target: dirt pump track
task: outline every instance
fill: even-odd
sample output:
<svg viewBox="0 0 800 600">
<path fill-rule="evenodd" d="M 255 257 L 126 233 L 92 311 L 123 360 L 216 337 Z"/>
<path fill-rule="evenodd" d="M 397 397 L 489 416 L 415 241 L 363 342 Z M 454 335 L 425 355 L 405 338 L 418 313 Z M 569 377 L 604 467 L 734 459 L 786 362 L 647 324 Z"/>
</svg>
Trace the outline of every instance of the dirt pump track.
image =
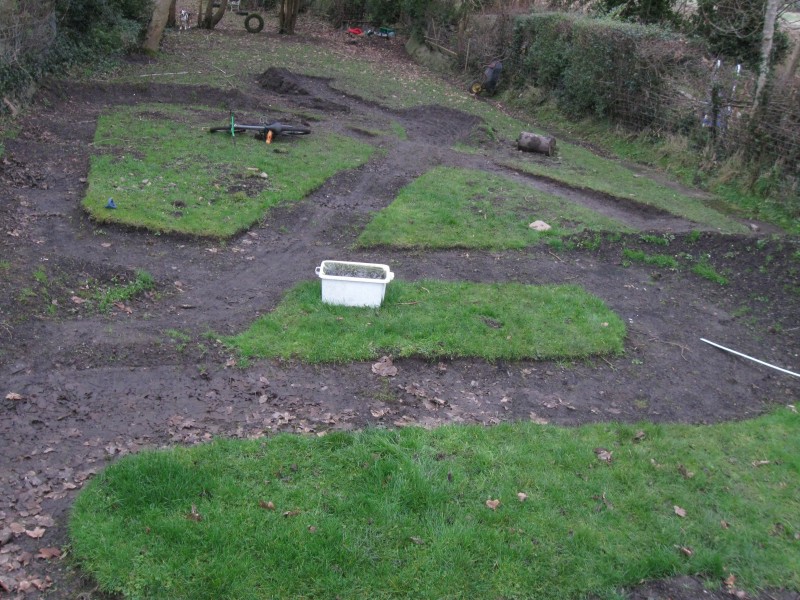
<svg viewBox="0 0 800 600">
<path fill-rule="evenodd" d="M 479 122 L 477 117 L 435 105 L 397 111 L 333 90 L 326 81 L 292 73 L 307 94 L 265 89 L 255 77 L 238 91 L 149 83 L 134 85 L 53 82 L 39 95 L 37 107 L 20 120 L 20 135 L 8 141 L 0 169 L 0 252 L 10 265 L 0 298 L 0 440 L 0 521 L 46 528 L 43 538 L 15 534 L 0 537 L 0 565 L 16 566 L 0 574 L 6 583 L 28 581 L 32 592 L 51 598 L 101 597 L 60 561 L 36 559 L 40 547 L 64 547 L 69 506 L 81 484 L 115 457 L 147 447 L 201 442 L 217 435 L 246 437 L 274 431 L 309 432 L 366 427 L 498 422 L 534 418 L 569 427 L 589 422 L 638 421 L 708 423 L 747 418 L 798 400 L 799 380 L 706 346 L 701 336 L 791 370 L 800 354 L 799 301 L 791 257 L 799 250 L 798 241 L 776 236 L 723 236 L 706 230 L 696 241 L 689 233 L 700 226 L 646 207 L 513 172 L 499 163 L 516 153 L 508 144 L 494 144 L 486 155 L 465 155 L 449 149 L 454 142 L 467 138 Z M 628 327 L 625 356 L 576 363 L 395 360 L 398 376 L 388 379 L 371 373 L 371 363 L 310 365 L 292 361 L 259 361 L 244 369 L 235 367 L 228 351 L 203 333 L 233 334 L 275 307 L 290 286 L 313 277 L 315 267 L 324 259 L 387 263 L 402 280 L 432 278 L 481 282 L 579 283 L 623 317 Z M 263 222 L 224 245 L 208 240 L 175 237 L 92 223 L 81 209 L 97 115 L 113 106 L 147 103 L 234 105 L 240 110 L 267 111 L 270 105 L 319 109 L 329 117 L 313 127 L 368 139 L 368 127 L 352 128 L 352 115 L 362 123 L 401 122 L 408 139 L 381 138 L 382 152 L 360 169 L 335 176 L 305 200 L 270 212 Z M 544 246 L 518 251 L 351 250 L 351 244 L 374 212 L 390 204 L 399 189 L 437 164 L 501 174 L 608 214 L 638 229 L 674 237 L 666 253 L 708 253 L 717 271 L 730 273 L 730 284 L 722 287 L 692 274 L 622 262 L 619 242 L 604 241 L 592 248 L 558 252 Z M 86 275 L 106 282 L 137 267 L 154 275 L 159 291 L 99 315 L 70 304 L 69 288 Z M 40 264 L 61 274 L 62 287 L 53 290 L 55 315 L 18 301 L 19 288 Z M 682 578 L 650 583 L 630 591 L 630 598 L 724 598 L 725 591 L 704 591 L 698 580 Z M 167 341 L 167 331 L 185 331 L 191 340 L 180 349 Z M 796 593 L 771 589 L 762 598 L 799 598 Z M 638 236 L 627 236 L 625 246 L 645 248 Z M 740 307 L 748 306 L 748 319 L 739 318 Z M 4 399 L 12 391 L 22 399 Z"/>
</svg>

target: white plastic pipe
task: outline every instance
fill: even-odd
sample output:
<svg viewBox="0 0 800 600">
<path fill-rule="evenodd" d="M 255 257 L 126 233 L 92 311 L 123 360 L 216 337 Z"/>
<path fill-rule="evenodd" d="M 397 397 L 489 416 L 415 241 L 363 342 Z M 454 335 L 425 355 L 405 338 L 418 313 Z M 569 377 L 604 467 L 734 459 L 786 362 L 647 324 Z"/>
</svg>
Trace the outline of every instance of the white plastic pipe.
<svg viewBox="0 0 800 600">
<path fill-rule="evenodd" d="M 773 365 L 757 359 L 715 343 L 703 338 L 699 338 L 704 342 L 723 350 L 741 357 L 751 360 L 760 364 L 799 378 L 800 374 Z"/>
</svg>

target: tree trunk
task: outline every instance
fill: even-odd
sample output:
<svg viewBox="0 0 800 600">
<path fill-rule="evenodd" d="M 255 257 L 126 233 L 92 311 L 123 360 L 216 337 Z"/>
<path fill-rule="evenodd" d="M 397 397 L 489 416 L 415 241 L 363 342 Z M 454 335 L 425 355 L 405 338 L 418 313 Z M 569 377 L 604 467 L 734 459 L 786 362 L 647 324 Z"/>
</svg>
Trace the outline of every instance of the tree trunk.
<svg viewBox="0 0 800 600">
<path fill-rule="evenodd" d="M 224 15 L 227 10 L 228 0 L 221 0 L 219 9 L 215 12 L 212 18 L 211 26 L 210 28 L 212 29 L 220 22 Z M 211 4 L 213 5 L 213 1 Z"/>
<path fill-rule="evenodd" d="M 284 34 L 293 35 L 294 33 L 297 15 L 299 11 L 300 4 L 300 0 L 281 0 L 279 15 L 279 33 Z"/>
<path fill-rule="evenodd" d="M 220 7 L 215 12 L 213 6 L 214 0 L 208 0 L 203 18 L 200 27 L 207 29 L 213 29 L 223 17 L 226 11 L 228 3 L 228 0 L 220 0 Z"/>
<path fill-rule="evenodd" d="M 541 153 L 551 156 L 556 153 L 556 141 L 554 137 L 550 136 L 543 136 L 528 132 L 521 132 L 517 142 L 519 150 Z"/>
<path fill-rule="evenodd" d="M 148 25 L 143 47 L 146 52 L 153 53 L 157 53 L 159 49 L 162 36 L 168 19 L 170 7 L 172 0 L 156 0 L 152 16 Z"/>
<path fill-rule="evenodd" d="M 755 98 L 753 108 L 754 113 L 757 110 L 762 99 L 770 68 L 770 56 L 772 51 L 775 26 L 777 20 L 779 0 L 767 0 L 766 6 L 763 32 L 762 37 L 761 60 L 755 93 Z"/>
<path fill-rule="evenodd" d="M 176 0 L 172 0 L 170 5 L 167 23 L 167 27 L 175 28 L 177 24 L 176 5 Z"/>
</svg>

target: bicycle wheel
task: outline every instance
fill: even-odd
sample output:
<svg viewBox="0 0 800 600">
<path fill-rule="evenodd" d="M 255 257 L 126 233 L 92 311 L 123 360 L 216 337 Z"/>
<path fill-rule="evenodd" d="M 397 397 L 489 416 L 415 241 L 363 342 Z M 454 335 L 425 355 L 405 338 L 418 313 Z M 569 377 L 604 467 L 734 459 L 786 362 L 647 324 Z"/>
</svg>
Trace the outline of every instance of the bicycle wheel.
<svg viewBox="0 0 800 600">
<path fill-rule="evenodd" d="M 264 20 L 262 16 L 256 13 L 253 13 L 246 17 L 244 24 L 246 29 L 250 33 L 257 33 L 263 30 L 264 26 Z M 256 21 L 255 25 L 251 23 L 252 21 Z"/>
<path fill-rule="evenodd" d="M 230 125 L 225 127 L 214 127 L 209 130 L 212 133 L 217 132 L 221 132 L 231 134 L 231 129 Z M 244 133 L 247 129 L 240 127 L 234 127 L 234 134 L 240 134 Z"/>
<path fill-rule="evenodd" d="M 306 135 L 312 133 L 309 128 L 286 124 L 276 122 L 265 126 L 265 129 L 271 131 L 276 135 Z"/>
</svg>

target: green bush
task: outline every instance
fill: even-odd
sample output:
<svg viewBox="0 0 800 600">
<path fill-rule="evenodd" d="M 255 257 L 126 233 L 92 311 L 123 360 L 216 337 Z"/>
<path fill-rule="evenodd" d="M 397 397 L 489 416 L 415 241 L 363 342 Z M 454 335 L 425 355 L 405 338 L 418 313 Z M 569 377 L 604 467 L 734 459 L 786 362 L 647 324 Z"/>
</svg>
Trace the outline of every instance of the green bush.
<svg viewBox="0 0 800 600">
<path fill-rule="evenodd" d="M 691 31 L 707 40 L 712 51 L 717 54 L 732 58 L 756 70 L 761 60 L 761 48 L 765 14 L 766 0 L 751 0 L 743 4 L 736 0 L 698 0 L 696 13 L 690 21 Z M 776 29 L 771 59 L 773 64 L 779 64 L 788 51 L 790 43 L 786 33 Z"/>
<path fill-rule="evenodd" d="M 12 97 L 21 95 L 45 74 L 62 71 L 75 64 L 94 63 L 102 62 L 105 58 L 132 50 L 137 46 L 152 13 L 152 0 L 57 0 L 53 17 L 54 41 L 49 46 L 43 45 L 27 52 L 23 51 L 13 63 L 0 60 L 0 95 Z"/>
<path fill-rule="evenodd" d="M 354 20 L 364 20 L 375 25 L 390 25 L 401 24 L 412 33 L 419 33 L 425 30 L 429 22 L 448 25 L 455 23 L 462 11 L 471 9 L 466 3 L 458 7 L 448 0 L 314 0 L 313 5 L 314 10 L 323 15 L 335 26 L 340 26 Z"/>
<path fill-rule="evenodd" d="M 538 13 L 519 18 L 516 23 L 507 71 L 514 85 L 521 88 L 532 84 L 556 94 L 563 110 L 576 116 L 591 114 L 613 117 L 620 111 L 635 112 L 641 122 L 660 113 L 658 103 L 668 78 L 692 51 L 677 36 L 661 28 L 621 22 L 609 19 L 595 19 L 562 13 Z M 653 51 L 657 45 L 664 51 Z"/>
</svg>

